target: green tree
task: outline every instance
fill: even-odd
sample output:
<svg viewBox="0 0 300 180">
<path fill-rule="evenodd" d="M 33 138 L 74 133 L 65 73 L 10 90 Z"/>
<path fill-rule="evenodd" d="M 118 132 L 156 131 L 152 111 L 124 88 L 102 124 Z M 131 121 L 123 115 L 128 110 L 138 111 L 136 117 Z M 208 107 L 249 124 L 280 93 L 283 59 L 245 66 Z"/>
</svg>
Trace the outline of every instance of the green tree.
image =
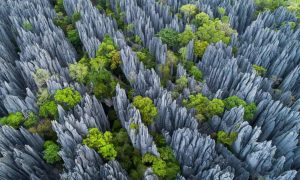
<svg viewBox="0 0 300 180">
<path fill-rule="evenodd" d="M 194 24 L 198 27 L 203 25 L 204 24 L 209 23 L 210 19 L 210 17 L 208 16 L 209 15 L 203 12 L 200 13 L 196 15 L 194 20 L 191 22 Z"/>
<path fill-rule="evenodd" d="M 224 102 L 220 99 L 214 99 L 208 103 L 206 115 L 209 119 L 210 118 L 215 115 L 218 115 L 219 116 L 223 114 L 225 105 L 224 106 Z"/>
<path fill-rule="evenodd" d="M 84 139 L 83 140 L 83 144 L 87 145 L 87 146 L 96 150 L 101 156 L 107 160 L 111 160 L 115 159 L 117 155 L 117 151 L 115 149 L 113 144 L 112 143 L 113 136 L 111 132 L 107 131 L 104 134 L 101 132 L 96 128 L 91 128 L 86 138 Z"/>
<path fill-rule="evenodd" d="M 67 37 L 70 42 L 76 47 L 74 48 L 77 48 L 81 46 L 81 42 L 79 34 L 77 30 L 75 29 L 70 29 L 72 30 L 68 30 L 67 33 Z"/>
<path fill-rule="evenodd" d="M 186 88 L 188 84 L 188 78 L 187 80 L 186 76 L 183 76 L 179 78 L 176 80 L 176 90 L 179 91 L 183 91 L 185 87 Z"/>
<path fill-rule="evenodd" d="M 72 16 L 72 22 L 74 23 L 80 20 L 81 16 L 80 12 L 75 12 Z"/>
<path fill-rule="evenodd" d="M 44 118 L 56 118 L 58 115 L 58 111 L 56 103 L 53 101 L 46 101 L 46 102 L 42 104 L 39 108 L 39 116 L 43 117 Z"/>
<path fill-rule="evenodd" d="M 203 54 L 204 56 L 205 51 L 209 44 L 207 41 L 201 41 L 197 40 L 195 41 L 194 42 L 194 53 L 197 57 L 202 58 Z"/>
<path fill-rule="evenodd" d="M 156 64 L 155 62 L 155 58 L 151 55 L 147 49 L 142 49 L 144 50 L 138 51 L 137 50 L 136 54 L 139 60 L 144 63 L 144 64 L 148 69 L 155 68 Z"/>
<path fill-rule="evenodd" d="M 27 130 L 32 133 L 36 133 L 40 135 L 40 136 L 44 138 L 42 139 L 51 140 L 55 140 L 57 139 L 56 132 L 53 131 L 52 126 L 51 120 L 47 119 L 43 120 L 37 124 L 37 126 L 32 127 Z"/>
<path fill-rule="evenodd" d="M 43 154 L 44 154 L 43 158 L 45 159 L 47 163 L 52 164 L 54 164 L 60 161 L 61 159 L 58 153 L 60 149 L 60 148 L 55 142 L 51 141 L 46 141 L 44 144 L 44 149 Z"/>
<path fill-rule="evenodd" d="M 24 126 L 27 128 L 29 128 L 38 124 L 38 117 L 32 112 L 30 112 L 24 123 Z"/>
<path fill-rule="evenodd" d="M 179 41 L 182 46 L 184 46 L 188 44 L 191 40 L 195 38 L 195 35 L 192 30 L 191 26 L 187 25 L 185 28 L 184 32 L 180 33 L 178 39 L 179 37 Z"/>
<path fill-rule="evenodd" d="M 232 34 L 236 33 L 236 31 L 231 28 L 230 28 L 229 24 L 221 22 L 220 20 L 215 20 L 213 21 L 209 21 L 209 23 L 206 23 L 199 27 L 196 33 L 196 35 L 199 39 L 199 40 L 208 42 L 209 44 L 212 43 L 216 43 L 220 41 L 222 41 L 226 44 L 228 44 L 230 42 L 230 38 Z"/>
<path fill-rule="evenodd" d="M 178 42 L 179 33 L 176 31 L 170 28 L 165 28 L 161 30 L 159 30 L 161 31 L 157 34 L 161 39 L 163 43 L 167 44 L 168 47 L 173 48 L 177 46 L 179 41 Z"/>
<path fill-rule="evenodd" d="M 237 132 L 225 133 L 227 132 L 222 131 L 218 131 L 217 134 L 217 141 L 226 145 L 230 147 L 234 142 L 236 139 L 238 135 Z"/>
<path fill-rule="evenodd" d="M 196 66 L 192 66 L 190 72 L 194 77 L 197 81 L 202 81 L 202 77 L 203 77 L 201 70 L 197 67 Z"/>
<path fill-rule="evenodd" d="M 237 96 L 231 96 L 229 97 L 225 99 L 224 98 L 225 107 L 228 111 L 229 110 L 235 107 L 241 106 L 245 107 L 247 104 L 246 102 Z"/>
<path fill-rule="evenodd" d="M 167 171 L 166 170 L 167 166 L 166 162 L 160 159 L 157 159 L 157 160 L 153 162 L 152 168 L 154 173 L 158 175 L 159 177 L 163 177 L 167 175 Z"/>
<path fill-rule="evenodd" d="M 55 93 L 54 98 L 57 103 L 61 105 L 65 108 L 69 109 L 73 107 L 81 101 L 81 96 L 79 92 L 72 89 L 73 88 L 68 87 L 61 90 L 57 90 Z"/>
<path fill-rule="evenodd" d="M 76 63 L 78 64 L 70 64 L 69 69 L 69 73 L 71 78 L 76 81 L 83 84 L 84 83 L 86 82 L 86 78 L 88 74 L 88 68 L 85 64 L 81 63 Z"/>
<path fill-rule="evenodd" d="M 190 17 L 195 15 L 197 13 L 198 9 L 196 6 L 197 5 L 191 4 L 188 4 L 181 6 L 180 11 Z"/>
<path fill-rule="evenodd" d="M 257 108 L 255 103 L 251 103 L 244 107 L 245 110 L 244 115 L 244 119 L 248 121 L 252 120 L 254 117 L 255 112 L 256 114 Z"/>
<path fill-rule="evenodd" d="M 192 95 L 190 96 L 188 101 L 184 101 L 183 103 L 189 108 L 194 108 L 196 111 L 196 118 L 201 121 L 203 120 L 207 120 L 213 116 L 216 115 L 221 116 L 224 111 L 224 109 L 225 105 L 223 101 L 219 99 L 214 99 L 211 101 L 206 97 L 201 94 L 196 94 L 198 95 Z"/>
<path fill-rule="evenodd" d="M 150 125 L 152 124 L 154 119 L 157 115 L 158 113 L 157 109 L 154 104 L 152 100 L 148 97 L 136 96 L 133 100 L 133 105 L 140 111 L 143 123 L 147 124 L 145 125 Z"/>
<path fill-rule="evenodd" d="M 264 66 L 259 66 L 254 64 L 253 67 L 253 68 L 259 76 L 263 76 L 262 77 L 266 75 L 267 71 L 268 70 L 263 67 Z"/>
<path fill-rule="evenodd" d="M 16 128 L 20 127 L 25 120 L 25 119 L 22 113 L 21 112 L 17 112 L 15 113 L 10 113 L 8 116 L 0 118 L 0 124 L 3 125 L 8 125 L 14 127 L 12 128 Z"/>
<path fill-rule="evenodd" d="M 64 0 L 57 0 L 56 3 L 55 7 L 54 7 L 56 12 L 63 12 L 64 13 L 65 12 L 64 8 L 63 3 Z"/>
<path fill-rule="evenodd" d="M 242 106 L 244 107 L 244 119 L 248 121 L 253 119 L 256 111 L 256 104 L 254 103 L 247 104 L 245 101 L 240 98 L 236 96 L 231 96 L 225 99 L 224 98 L 225 107 L 228 111 L 229 110 L 235 107 Z"/>
</svg>

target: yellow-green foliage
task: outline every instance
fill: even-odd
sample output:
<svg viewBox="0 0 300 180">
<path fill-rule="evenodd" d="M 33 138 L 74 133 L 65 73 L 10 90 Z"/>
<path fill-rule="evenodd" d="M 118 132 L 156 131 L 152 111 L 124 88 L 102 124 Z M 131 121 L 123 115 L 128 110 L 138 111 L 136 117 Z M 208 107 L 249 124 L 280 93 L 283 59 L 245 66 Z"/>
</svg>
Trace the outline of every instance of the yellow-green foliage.
<svg viewBox="0 0 300 180">
<path fill-rule="evenodd" d="M 259 66 L 254 64 L 253 67 L 253 68 L 259 76 L 265 76 L 266 75 L 267 69 L 263 68 L 265 67 Z"/>
<path fill-rule="evenodd" d="M 236 132 L 227 133 L 223 131 L 218 131 L 217 134 L 217 141 L 226 145 L 230 147 L 236 139 L 238 135 L 238 133 Z"/>
<path fill-rule="evenodd" d="M 225 108 L 228 110 L 235 107 L 242 106 L 244 107 L 244 119 L 248 121 L 252 120 L 256 111 L 256 104 L 254 103 L 247 104 L 245 101 L 240 98 L 236 96 L 231 96 L 225 99 L 224 98 Z"/>
<path fill-rule="evenodd" d="M 197 114 L 196 117 L 199 120 L 207 120 L 211 118 L 212 116 L 217 115 L 219 116 L 223 114 L 225 106 L 224 102 L 220 99 L 216 99 L 216 98 L 210 101 L 209 99 L 201 94 L 196 94 L 198 95 L 192 95 L 190 96 L 188 101 L 184 101 L 184 104 L 189 108 L 193 108 L 195 109 Z"/>
<path fill-rule="evenodd" d="M 81 101 L 81 96 L 79 92 L 69 87 L 68 87 L 61 90 L 57 90 L 54 96 L 55 101 L 59 104 L 63 106 L 65 108 L 69 109 L 73 107 Z"/>
<path fill-rule="evenodd" d="M 0 119 L 0 124 L 3 125 L 7 125 L 11 126 L 15 128 L 18 128 L 25 120 L 25 119 L 22 113 L 20 112 L 15 112 L 17 113 L 12 113 L 5 117 L 1 118 Z"/>
<path fill-rule="evenodd" d="M 136 96 L 133 100 L 133 105 L 140 111 L 142 118 L 143 123 L 147 124 L 145 125 L 150 125 L 152 124 L 154 119 L 157 115 L 158 111 L 153 102 L 149 97 Z"/>
<path fill-rule="evenodd" d="M 87 145 L 87 146 L 96 150 L 101 156 L 107 160 L 111 160 L 115 159 L 117 155 L 117 151 L 116 151 L 112 142 L 113 137 L 111 132 L 107 131 L 104 133 L 100 132 L 97 128 L 90 128 L 87 137 L 83 140 L 83 144 Z"/>
</svg>

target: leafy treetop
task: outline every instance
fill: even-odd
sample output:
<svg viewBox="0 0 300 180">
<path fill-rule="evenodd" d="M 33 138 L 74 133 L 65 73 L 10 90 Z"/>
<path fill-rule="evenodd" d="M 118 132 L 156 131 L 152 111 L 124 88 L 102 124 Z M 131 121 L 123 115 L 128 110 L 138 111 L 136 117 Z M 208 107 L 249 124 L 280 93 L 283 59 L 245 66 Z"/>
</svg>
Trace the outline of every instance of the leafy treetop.
<svg viewBox="0 0 300 180">
<path fill-rule="evenodd" d="M 87 145 L 87 146 L 96 150 L 101 156 L 107 160 L 111 160 L 115 159 L 117 155 L 117 151 L 116 151 L 112 142 L 113 136 L 111 132 L 107 131 L 104 133 L 100 132 L 97 128 L 90 128 L 87 137 L 83 140 L 83 144 Z"/>
<path fill-rule="evenodd" d="M 55 101 L 59 104 L 63 106 L 65 108 L 69 109 L 73 107 L 81 101 L 81 96 L 79 92 L 72 89 L 73 88 L 68 87 L 61 90 L 57 90 L 54 96 Z"/>
<path fill-rule="evenodd" d="M 136 96 L 133 100 L 133 104 L 140 112 L 142 117 L 142 121 L 147 125 L 151 125 L 153 123 L 153 119 L 157 116 L 158 112 L 157 109 L 154 104 L 152 100 L 148 97 Z"/>
</svg>

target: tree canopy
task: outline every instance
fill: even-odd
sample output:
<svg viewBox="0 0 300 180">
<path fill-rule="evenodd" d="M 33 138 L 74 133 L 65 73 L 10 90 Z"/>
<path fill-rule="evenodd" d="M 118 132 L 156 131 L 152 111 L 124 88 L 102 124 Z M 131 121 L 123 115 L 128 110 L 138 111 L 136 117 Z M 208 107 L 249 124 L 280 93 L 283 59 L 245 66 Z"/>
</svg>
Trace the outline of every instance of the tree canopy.
<svg viewBox="0 0 300 180">
<path fill-rule="evenodd" d="M 44 144 L 44 149 L 43 154 L 44 154 L 43 158 L 45 159 L 47 163 L 52 164 L 54 164 L 60 161 L 61 159 L 58 153 L 60 149 L 60 148 L 55 142 L 51 141 L 46 141 Z"/>
<path fill-rule="evenodd" d="M 104 133 L 100 132 L 99 129 L 95 128 L 90 128 L 87 137 L 83 140 L 83 144 L 87 145 L 87 146 L 96 150 L 103 158 L 107 160 L 111 160 L 115 159 L 117 155 L 117 151 L 116 151 L 112 142 L 113 136 L 111 132 L 107 131 Z"/>
<path fill-rule="evenodd" d="M 59 104 L 63 106 L 65 108 L 69 109 L 73 107 L 81 101 L 81 96 L 79 92 L 72 89 L 73 88 L 68 87 L 61 90 L 57 90 L 54 96 L 55 101 Z"/>
<path fill-rule="evenodd" d="M 152 100 L 148 97 L 136 96 L 133 100 L 133 105 L 140 111 L 142 118 L 143 123 L 145 123 L 146 125 L 150 125 L 155 121 L 153 121 L 155 117 L 156 117 L 158 113 L 157 109 L 154 104 Z"/>
</svg>

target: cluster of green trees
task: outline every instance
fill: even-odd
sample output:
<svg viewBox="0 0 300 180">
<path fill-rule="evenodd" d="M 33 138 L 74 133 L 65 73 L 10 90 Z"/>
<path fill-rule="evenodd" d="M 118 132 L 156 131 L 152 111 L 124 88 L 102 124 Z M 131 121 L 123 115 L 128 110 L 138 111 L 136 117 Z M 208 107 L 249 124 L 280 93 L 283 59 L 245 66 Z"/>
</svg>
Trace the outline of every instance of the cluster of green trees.
<svg viewBox="0 0 300 180">
<path fill-rule="evenodd" d="M 66 35 L 68 39 L 76 49 L 76 50 L 80 56 L 80 58 L 83 54 L 82 48 L 82 44 L 80 39 L 79 34 L 76 28 L 76 25 L 75 25 L 78 20 L 80 20 L 81 16 L 79 12 L 75 12 L 72 16 L 72 17 L 67 16 L 67 15 L 64 9 L 63 2 L 65 0 L 57 0 L 55 6 L 55 10 L 57 14 L 57 16 L 54 20 L 54 24 L 58 26 L 63 30 Z"/>
<path fill-rule="evenodd" d="M 237 96 L 231 96 L 225 99 L 224 98 L 225 108 L 228 110 L 233 109 L 231 108 L 242 106 L 244 109 L 244 120 L 250 121 L 251 120 L 254 118 L 254 115 L 257 109 L 256 104 L 254 103 L 247 103 L 243 100 Z"/>
<path fill-rule="evenodd" d="M 117 82 L 116 77 L 115 79 L 114 74 L 117 75 L 121 74 L 120 66 L 121 62 L 120 52 L 118 51 L 116 46 L 111 38 L 107 34 L 98 49 L 95 58 L 89 59 L 85 56 L 76 64 L 71 64 L 69 67 L 70 77 L 80 83 L 82 83 L 91 87 L 96 97 L 101 99 L 113 96 Z"/>
<path fill-rule="evenodd" d="M 244 119 L 248 121 L 252 120 L 256 111 L 256 107 L 255 103 L 247 103 L 243 100 L 240 98 L 236 96 L 231 96 L 223 100 L 214 98 L 215 99 L 210 100 L 206 97 L 201 94 L 196 94 L 198 95 L 191 95 L 188 100 L 184 100 L 183 103 L 186 107 L 190 108 L 194 108 L 196 112 L 196 117 L 199 121 L 203 121 L 208 120 L 213 116 L 216 115 L 221 116 L 226 108 L 226 110 L 228 110 L 232 109 L 234 107 L 243 106 L 244 108 Z"/>
<path fill-rule="evenodd" d="M 153 102 L 149 97 L 136 96 L 133 100 L 133 104 L 140 112 L 142 120 L 144 124 L 149 125 L 153 124 L 154 120 L 158 113 L 158 111 Z"/>
<path fill-rule="evenodd" d="M 230 42 L 231 35 L 238 33 L 230 27 L 229 22 L 229 18 L 225 14 L 225 8 L 219 8 L 219 12 L 222 16 L 221 20 L 217 18 L 218 19 L 211 19 L 207 14 L 203 12 L 199 12 L 198 8 L 194 5 L 190 4 L 186 4 L 180 8 L 182 13 L 190 19 L 190 23 L 196 26 L 197 30 L 198 31 L 194 32 L 193 31 L 190 25 L 186 25 L 184 32 L 180 33 L 170 28 L 166 28 L 161 30 L 157 35 L 161 38 L 163 42 L 167 44 L 169 48 L 175 49 L 178 47 L 178 43 L 183 49 L 193 38 L 194 40 L 194 53 L 198 58 L 202 57 L 204 53 L 206 48 L 209 44 L 219 42 L 217 41 L 222 41 L 227 44 Z M 179 53 L 184 55 L 185 50 L 180 48 Z"/>
<path fill-rule="evenodd" d="M 113 134 L 109 131 L 105 131 L 107 132 L 103 133 L 96 128 L 91 128 L 86 138 L 84 139 L 83 140 L 83 144 L 87 145 L 87 146 L 96 150 L 103 158 L 107 160 L 111 160 L 115 159 L 117 155 L 117 150 L 116 152 L 113 142 L 112 144 Z"/>
<path fill-rule="evenodd" d="M 196 94 L 198 95 L 191 95 L 188 100 L 184 100 L 183 103 L 186 107 L 190 108 L 194 108 L 196 112 L 196 118 L 200 121 L 202 121 L 209 120 L 212 116 L 217 115 L 219 116 L 223 114 L 225 106 L 224 102 L 220 99 L 216 99 L 210 100 L 206 97 L 201 94 Z"/>
<path fill-rule="evenodd" d="M 255 0 L 255 4 L 256 2 L 258 12 L 260 12 L 268 10 L 273 11 L 281 6 L 285 7 L 292 12 L 294 12 L 298 18 L 299 20 L 300 16 L 300 1 L 298 0 Z"/>
<path fill-rule="evenodd" d="M 23 117 L 25 116 L 20 112 L 15 112 L 17 113 L 10 113 L 8 116 L 0 118 L 0 124 L 3 125 L 8 125 L 13 127 L 14 128 L 19 128 L 21 126 L 26 126 L 24 127 L 29 128 L 36 125 L 38 122 L 38 118 L 33 112 L 29 112 L 27 117 Z"/>
</svg>

